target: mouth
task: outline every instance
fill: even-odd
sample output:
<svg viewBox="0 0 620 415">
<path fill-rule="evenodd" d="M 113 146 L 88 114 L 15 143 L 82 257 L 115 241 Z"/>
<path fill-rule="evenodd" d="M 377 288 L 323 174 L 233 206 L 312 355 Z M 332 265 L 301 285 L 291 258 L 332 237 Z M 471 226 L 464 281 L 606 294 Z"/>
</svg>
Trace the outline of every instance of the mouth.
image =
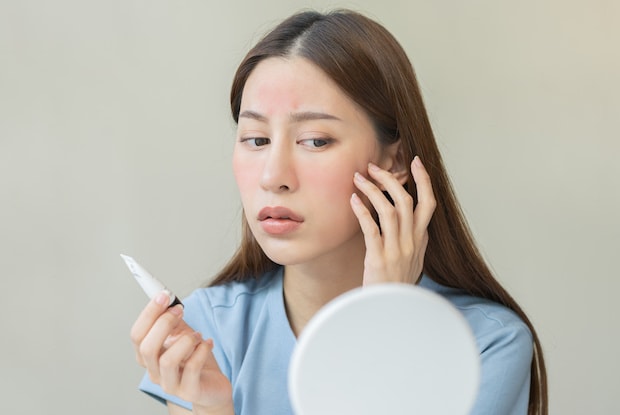
<svg viewBox="0 0 620 415">
<path fill-rule="evenodd" d="M 266 207 L 260 210 L 258 216 L 258 220 L 263 231 L 267 234 L 277 238 L 288 237 L 294 235 L 303 226 L 304 218 L 300 215 L 287 208 L 279 206 L 275 207 Z"/>
<path fill-rule="evenodd" d="M 260 210 L 258 216 L 258 220 L 262 222 L 269 219 L 278 220 L 287 220 L 295 222 L 303 222 L 304 220 L 302 216 L 297 214 L 291 210 L 287 208 L 279 206 L 274 207 L 266 207 Z"/>
</svg>

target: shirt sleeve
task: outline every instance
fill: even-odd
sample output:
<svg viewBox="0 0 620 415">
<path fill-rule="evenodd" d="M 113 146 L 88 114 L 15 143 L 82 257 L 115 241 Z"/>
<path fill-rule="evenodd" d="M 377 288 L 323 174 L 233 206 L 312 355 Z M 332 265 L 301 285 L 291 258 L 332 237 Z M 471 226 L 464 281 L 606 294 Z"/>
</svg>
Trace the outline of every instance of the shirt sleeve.
<svg viewBox="0 0 620 415">
<path fill-rule="evenodd" d="M 487 319 L 495 320 L 496 328 L 477 338 L 481 353 L 481 381 L 478 396 L 471 415 L 526 415 L 528 410 L 531 369 L 531 365 L 533 353 L 533 343 L 531 334 L 528 327 L 520 320 L 514 319 L 508 323 L 486 316 Z"/>
<path fill-rule="evenodd" d="M 187 324 L 195 330 L 201 332 L 204 339 L 212 338 L 214 342 L 213 352 L 222 372 L 230 379 L 230 366 L 222 349 L 220 340 L 218 334 L 219 332 L 212 308 L 204 289 L 202 290 L 197 290 L 188 297 L 183 300 L 184 308 L 184 319 Z M 165 393 L 159 385 L 151 381 L 148 373 L 145 373 L 139 385 L 139 389 L 147 394 L 163 403 L 170 402 L 187 409 L 191 411 L 192 407 L 190 402 L 185 401 L 173 395 Z"/>
</svg>

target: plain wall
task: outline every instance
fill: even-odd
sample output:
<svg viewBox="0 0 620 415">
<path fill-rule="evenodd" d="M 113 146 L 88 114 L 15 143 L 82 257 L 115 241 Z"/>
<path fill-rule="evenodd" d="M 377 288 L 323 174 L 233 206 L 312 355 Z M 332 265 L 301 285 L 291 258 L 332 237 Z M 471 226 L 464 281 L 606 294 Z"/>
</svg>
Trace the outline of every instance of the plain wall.
<svg viewBox="0 0 620 415">
<path fill-rule="evenodd" d="M 500 279 L 527 311 L 538 330 L 546 352 L 552 414 L 620 414 L 620 358 L 618 251 L 620 247 L 620 145 L 620 5 L 614 0 L 434 1 L 363 0 L 352 2 L 269 0 L 261 2 L 215 2 L 206 0 L 0 1 L 0 269 L 3 297 L 0 319 L 0 391 L 3 414 L 164 414 L 166 409 L 136 390 L 143 370 L 135 364 L 127 332 L 146 300 L 118 255 L 131 254 L 182 296 L 207 281 L 230 256 L 238 240 L 240 206 L 230 167 L 234 127 L 229 114 L 228 91 L 234 70 L 251 44 L 276 22 L 304 6 L 327 10 L 339 5 L 358 9 L 384 23 L 404 45 L 416 68 L 436 134 L 460 200 L 481 247 Z"/>
</svg>

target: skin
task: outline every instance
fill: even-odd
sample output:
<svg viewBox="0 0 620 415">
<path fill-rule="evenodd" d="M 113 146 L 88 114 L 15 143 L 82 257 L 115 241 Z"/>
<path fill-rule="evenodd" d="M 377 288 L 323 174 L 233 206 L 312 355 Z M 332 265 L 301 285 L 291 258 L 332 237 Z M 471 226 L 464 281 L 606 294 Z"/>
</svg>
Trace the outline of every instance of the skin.
<svg viewBox="0 0 620 415">
<path fill-rule="evenodd" d="M 249 226 L 264 252 L 276 262 L 284 265 L 284 297 L 291 328 L 297 335 L 320 307 L 343 292 L 361 285 L 386 282 L 416 283 L 421 273 L 428 238 L 427 227 L 436 205 L 429 177 L 417 156 L 409 167 L 397 164 L 399 143 L 386 147 L 379 144 L 369 118 L 325 73 L 302 57 L 286 58 L 269 58 L 258 64 L 248 79 L 244 89 L 233 159 L 233 169 Z M 212 352 L 212 341 L 203 339 L 183 322 L 181 307 L 170 309 L 154 300 L 148 304 L 133 326 L 131 336 L 138 362 L 146 368 L 152 380 L 169 392 L 194 403 L 194 414 L 234 414 L 231 384 L 220 371 Z M 258 218 L 261 209 L 275 206 L 286 207 L 304 219 L 290 232 L 276 235 L 265 232 Z M 412 197 L 402 188 L 410 171 L 416 181 L 419 204 L 414 208 Z M 190 413 L 184 409 L 169 403 L 170 414 Z M 382 190 L 388 191 L 396 204 L 389 204 Z M 373 217 L 374 212 L 379 218 L 382 228 L 381 233 Z"/>
</svg>

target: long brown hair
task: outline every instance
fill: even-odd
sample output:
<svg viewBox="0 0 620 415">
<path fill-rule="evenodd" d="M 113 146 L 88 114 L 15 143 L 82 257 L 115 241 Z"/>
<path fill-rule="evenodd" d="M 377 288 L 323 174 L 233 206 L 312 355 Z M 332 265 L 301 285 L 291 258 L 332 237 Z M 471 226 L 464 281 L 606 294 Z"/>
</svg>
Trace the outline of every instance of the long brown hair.
<svg viewBox="0 0 620 415">
<path fill-rule="evenodd" d="M 230 98 L 233 118 L 238 122 L 243 89 L 250 74 L 259 62 L 270 57 L 301 56 L 314 63 L 339 85 L 342 90 L 365 111 L 374 124 L 379 142 L 386 145 L 401 141 L 400 161 L 406 165 L 417 155 L 422 159 L 431 178 L 438 205 L 428 228 L 429 240 L 424 263 L 424 273 L 440 284 L 461 289 L 471 295 L 490 299 L 511 309 L 528 325 L 534 340 L 534 354 L 531 370 L 531 385 L 528 415 L 544 415 L 548 414 L 546 371 L 540 341 L 532 324 L 518 304 L 496 280 L 475 244 L 471 233 L 454 193 L 435 140 L 412 65 L 399 43 L 383 26 L 355 12 L 343 9 L 325 14 L 312 11 L 303 12 L 289 17 L 269 33 L 250 50 L 238 68 L 233 81 Z M 253 236 L 244 217 L 242 223 L 242 240 L 236 253 L 210 284 L 215 285 L 254 278 L 279 266 L 267 257 Z M 416 200 L 415 183 L 411 174 L 405 186 Z"/>
</svg>

